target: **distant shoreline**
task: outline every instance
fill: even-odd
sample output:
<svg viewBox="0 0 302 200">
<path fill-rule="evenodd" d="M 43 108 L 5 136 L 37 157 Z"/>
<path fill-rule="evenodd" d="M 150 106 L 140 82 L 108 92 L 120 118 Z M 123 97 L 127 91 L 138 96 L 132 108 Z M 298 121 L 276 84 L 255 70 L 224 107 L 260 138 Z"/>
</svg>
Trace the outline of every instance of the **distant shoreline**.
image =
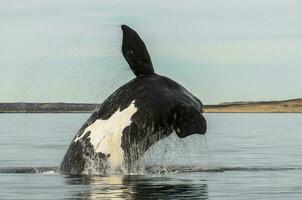
<svg viewBox="0 0 302 200">
<path fill-rule="evenodd" d="M 20 103 L 0 103 L 0 113 L 90 113 L 94 111 L 98 104 L 77 103 L 31 103 L 24 102 Z"/>
<path fill-rule="evenodd" d="M 279 101 L 268 101 L 246 102 L 234 102 L 226 103 L 215 105 L 205 105 L 204 107 L 204 111 L 210 113 L 302 113 L 302 98 L 298 99 L 294 99 Z"/>
<path fill-rule="evenodd" d="M 236 102 L 224 103 L 216 105 L 204 105 L 203 109 L 205 113 L 302 113 L 302 98 L 298 99 L 293 99 L 281 101 L 268 101 L 246 102 Z M 20 103 L 0 103 L 0 113 L 90 113 L 94 111 L 99 104 L 77 103 L 29 103 L 24 102 Z"/>
</svg>

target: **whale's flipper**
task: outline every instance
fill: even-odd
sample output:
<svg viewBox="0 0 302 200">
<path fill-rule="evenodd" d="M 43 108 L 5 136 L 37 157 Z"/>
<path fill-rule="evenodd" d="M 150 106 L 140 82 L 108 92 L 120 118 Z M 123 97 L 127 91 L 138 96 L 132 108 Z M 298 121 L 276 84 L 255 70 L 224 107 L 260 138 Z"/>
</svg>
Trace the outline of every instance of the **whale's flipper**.
<svg viewBox="0 0 302 200">
<path fill-rule="evenodd" d="M 206 119 L 202 116 L 201 112 L 194 107 L 189 105 L 183 104 L 182 104 L 177 107 L 175 111 L 175 115 L 174 128 L 178 137 L 183 138 L 190 135 L 195 134 L 205 134 L 207 129 Z"/>
<path fill-rule="evenodd" d="M 123 55 L 128 63 L 130 67 L 136 76 L 147 75 L 154 74 L 154 71 L 150 56 L 145 45 L 143 41 L 135 31 L 129 27 L 125 25 L 122 25 L 121 28 L 123 32 L 122 51 Z"/>
</svg>

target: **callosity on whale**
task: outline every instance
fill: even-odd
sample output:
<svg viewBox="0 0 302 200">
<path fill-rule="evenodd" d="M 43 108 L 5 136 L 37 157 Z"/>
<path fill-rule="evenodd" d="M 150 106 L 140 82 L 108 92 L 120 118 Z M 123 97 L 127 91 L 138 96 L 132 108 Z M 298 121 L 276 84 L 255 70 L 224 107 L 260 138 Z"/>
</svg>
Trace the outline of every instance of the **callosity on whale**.
<svg viewBox="0 0 302 200">
<path fill-rule="evenodd" d="M 207 127 L 205 118 L 202 115 L 202 104 L 200 100 L 175 81 L 155 73 L 153 67 L 150 56 L 144 43 L 137 33 L 126 25 L 122 25 L 123 36 L 122 51 L 125 58 L 136 77 L 118 89 L 101 104 L 77 133 L 70 145 L 60 166 L 61 173 L 66 174 L 107 174 L 113 172 L 130 172 L 136 160 L 150 147 L 156 142 L 168 136 L 174 131 L 181 138 L 194 134 L 205 134 Z"/>
</svg>

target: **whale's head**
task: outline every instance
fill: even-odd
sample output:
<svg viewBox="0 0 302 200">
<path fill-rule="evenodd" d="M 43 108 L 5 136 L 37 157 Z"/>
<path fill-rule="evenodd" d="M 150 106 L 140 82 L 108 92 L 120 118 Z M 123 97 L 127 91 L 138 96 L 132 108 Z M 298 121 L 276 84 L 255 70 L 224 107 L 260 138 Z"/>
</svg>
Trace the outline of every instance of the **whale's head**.
<svg viewBox="0 0 302 200">
<path fill-rule="evenodd" d="M 202 107 L 191 105 L 185 104 L 181 104 L 175 108 L 175 111 L 173 125 L 175 131 L 178 137 L 183 138 L 193 134 L 200 134 L 202 135 L 206 133 L 207 129 L 207 125 L 205 117 L 203 115 Z"/>
</svg>

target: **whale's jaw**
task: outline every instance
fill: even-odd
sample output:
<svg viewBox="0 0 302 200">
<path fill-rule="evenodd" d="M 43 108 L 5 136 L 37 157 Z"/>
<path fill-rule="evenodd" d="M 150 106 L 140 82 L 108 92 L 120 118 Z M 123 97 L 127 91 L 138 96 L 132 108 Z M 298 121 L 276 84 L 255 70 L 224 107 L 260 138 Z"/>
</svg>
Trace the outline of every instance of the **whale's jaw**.
<svg viewBox="0 0 302 200">
<path fill-rule="evenodd" d="M 75 143 L 84 138 L 85 136 L 89 140 L 92 146 L 95 153 L 100 153 L 105 154 L 108 159 L 108 164 L 113 168 L 121 167 L 123 165 L 124 157 L 124 151 L 121 147 L 122 137 L 122 133 L 125 128 L 131 124 L 131 118 L 137 110 L 135 106 L 134 101 L 125 109 L 123 110 L 117 110 L 110 118 L 105 120 L 101 119 L 98 119 L 87 127 L 83 132 L 83 133 L 77 136 L 76 137 L 73 142 Z"/>
<path fill-rule="evenodd" d="M 61 172 L 65 174 L 107 174 L 116 171 L 122 171 L 125 166 L 125 154 L 124 150 L 121 146 L 123 133 L 123 130 L 132 123 L 131 118 L 137 111 L 135 105 L 135 101 L 132 101 L 130 105 L 123 110 L 119 109 L 111 115 L 111 117 L 107 119 L 97 119 L 83 130 L 78 133 L 71 144 L 68 151 L 65 156 L 61 165 Z"/>
<path fill-rule="evenodd" d="M 164 129 L 157 131 L 151 126 L 137 132 L 138 134 L 140 133 L 144 136 L 138 140 L 134 141 L 129 138 L 127 134 L 128 132 L 132 137 L 135 130 L 136 125 L 132 120 L 132 118 L 139 109 L 135 106 L 135 101 L 132 101 L 130 105 L 123 110 L 119 109 L 115 112 L 107 119 L 97 119 L 76 135 L 71 144 L 61 164 L 60 170 L 62 174 L 128 174 L 137 171 L 137 167 L 138 161 L 150 147 L 158 141 L 168 136 L 172 133 L 173 129 L 172 125 Z"/>
</svg>

